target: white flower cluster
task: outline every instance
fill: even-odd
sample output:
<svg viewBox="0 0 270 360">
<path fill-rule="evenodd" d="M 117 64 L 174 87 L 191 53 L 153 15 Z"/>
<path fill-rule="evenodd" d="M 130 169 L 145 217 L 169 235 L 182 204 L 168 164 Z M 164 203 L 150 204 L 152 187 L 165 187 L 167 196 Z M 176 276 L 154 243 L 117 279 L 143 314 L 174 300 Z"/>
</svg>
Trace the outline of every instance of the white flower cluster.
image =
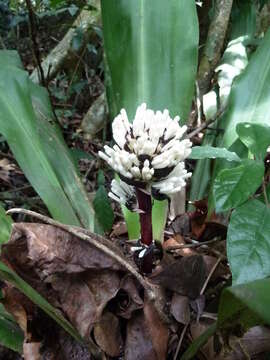
<svg viewBox="0 0 270 360">
<path fill-rule="evenodd" d="M 117 202 L 118 202 L 125 205 L 128 209 L 133 211 L 137 209 L 138 208 L 137 201 L 137 200 L 134 187 L 129 185 L 124 182 L 120 180 L 119 182 L 115 180 L 112 180 L 111 187 L 111 192 L 108 193 L 109 198 L 110 197 Z"/>
<path fill-rule="evenodd" d="M 106 161 L 120 176 L 123 180 L 130 184 L 137 186 L 144 184 L 149 184 L 164 194 L 171 194 L 178 191 L 185 186 L 185 180 L 192 175 L 187 172 L 184 165 L 184 160 L 190 155 L 192 143 L 188 139 L 180 140 L 187 130 L 186 126 L 179 126 L 179 117 L 171 118 L 167 109 L 162 112 L 147 109 L 146 104 L 142 104 L 137 109 L 133 123 L 129 123 L 126 111 L 123 108 L 120 113 L 114 120 L 112 125 L 113 137 L 116 143 L 112 148 L 108 146 L 104 147 L 105 152 L 99 152 L 100 157 Z"/>
</svg>

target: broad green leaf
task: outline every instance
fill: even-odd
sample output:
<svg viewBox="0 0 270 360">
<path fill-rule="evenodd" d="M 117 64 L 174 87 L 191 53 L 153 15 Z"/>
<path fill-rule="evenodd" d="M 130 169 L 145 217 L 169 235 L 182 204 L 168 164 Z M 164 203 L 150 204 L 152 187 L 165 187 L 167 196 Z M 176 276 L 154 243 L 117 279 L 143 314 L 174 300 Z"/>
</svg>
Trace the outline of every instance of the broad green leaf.
<svg viewBox="0 0 270 360">
<path fill-rule="evenodd" d="M 218 328 L 228 328 L 230 335 L 230 329 L 231 331 L 236 324 L 241 325 L 243 332 L 254 326 L 262 324 L 270 324 L 270 310 L 269 306 L 270 298 L 270 279 L 264 279 L 262 280 L 258 280 L 247 283 L 226 288 L 222 293 L 218 313 Z"/>
<path fill-rule="evenodd" d="M 162 110 L 166 108 L 171 112 L 172 116 L 180 115 L 183 123 L 187 120 L 194 91 L 194 84 L 197 67 L 198 37 L 198 24 L 195 1 L 172 0 L 168 3 L 161 0 L 139 0 L 135 1 L 117 0 L 101 0 L 105 50 L 112 80 L 112 86 L 118 110 L 124 107 L 130 118 L 134 117 L 137 106 L 144 102 L 151 108 L 155 110 Z"/>
<path fill-rule="evenodd" d="M 62 316 L 60 312 L 48 303 L 46 299 L 45 299 L 38 293 L 12 270 L 8 268 L 5 264 L 0 261 L 0 277 L 1 279 L 9 282 L 13 285 L 32 301 L 32 302 L 38 306 L 49 316 L 53 319 L 64 329 L 75 339 L 81 343 L 83 343 L 83 340 L 75 328 Z"/>
<path fill-rule="evenodd" d="M 270 144 L 270 126 L 268 125 L 259 124 L 243 123 L 239 123 L 236 128 L 236 131 L 241 141 L 246 145 L 253 155 L 257 158 L 263 159 L 265 157 L 266 151 Z"/>
<path fill-rule="evenodd" d="M 110 200 L 109 200 L 107 192 L 104 186 L 105 185 L 100 185 L 95 195 L 95 197 L 93 203 L 96 216 L 99 223 L 102 227 L 104 231 L 109 231 L 113 228 L 112 227 L 114 220 L 114 213 L 111 206 Z"/>
<path fill-rule="evenodd" d="M 94 212 L 84 189 L 72 157 L 57 126 L 53 121 L 53 116 L 47 92 L 42 88 L 30 81 L 27 73 L 14 65 L 12 60 L 13 52 L 1 51 L 0 56 L 0 131 L 6 139 L 16 159 L 27 178 L 45 203 L 54 218 L 64 223 L 81 226 L 93 230 L 94 224 Z M 10 55 L 10 63 L 8 60 Z"/>
<path fill-rule="evenodd" d="M 7 313 L 2 304 L 0 304 L 0 344 L 14 351 L 19 352 L 21 353 L 23 348 L 24 335 L 23 332 L 13 319 L 10 314 Z"/>
<path fill-rule="evenodd" d="M 126 109 L 130 119 L 134 117 L 136 109 L 142 102 L 146 102 L 148 107 L 158 111 L 167 108 L 172 116 L 180 115 L 182 123 L 186 122 L 190 111 L 197 68 L 198 40 L 198 22 L 195 1 L 171 0 L 168 4 L 162 0 L 140 0 L 136 1 L 114 0 L 101 0 L 102 10 L 104 41 L 106 58 L 110 74 L 107 90 L 109 98 L 110 113 L 115 115 L 122 108 Z M 134 214 L 124 209 L 124 214 L 127 224 L 130 238 L 139 238 L 139 231 L 138 214 Z M 166 213 L 167 203 L 163 202 L 163 208 L 155 209 L 155 204 L 153 212 L 159 214 L 157 218 L 153 216 L 153 231 L 156 236 L 161 233 L 159 225 L 165 221 L 161 216 Z"/>
<path fill-rule="evenodd" d="M 181 357 L 180 360 L 189 360 L 194 359 L 194 358 L 196 354 L 200 349 L 200 348 L 206 344 L 210 337 L 212 337 L 215 333 L 217 328 L 217 324 L 215 323 L 214 323 L 202 334 L 191 343 L 191 344 L 185 352 Z"/>
<path fill-rule="evenodd" d="M 251 200 L 233 211 L 229 225 L 227 237 L 227 253 L 233 280 L 233 284 L 239 284 L 263 278 L 270 276 L 270 210 L 265 204 L 258 200 Z"/>
<path fill-rule="evenodd" d="M 220 141 L 219 145 L 229 149 L 238 137 L 236 130 L 237 124 L 244 122 L 270 125 L 270 115 L 269 111 L 270 95 L 270 89 L 269 85 L 270 81 L 270 28 L 261 43 L 261 44 L 253 55 L 246 69 L 237 79 L 232 89 L 228 105 L 228 110 L 222 119 L 221 126 L 225 131 L 224 135 Z"/>
<path fill-rule="evenodd" d="M 203 159 L 212 158 L 210 159 L 219 158 L 223 158 L 229 161 L 236 161 L 238 162 L 242 160 L 236 154 L 236 153 L 226 150 L 228 149 L 214 147 L 207 145 L 203 146 L 194 146 L 190 155 L 189 156 L 190 159 Z"/>
<path fill-rule="evenodd" d="M 255 1 L 251 0 L 246 0 L 242 1 L 233 2 L 232 14 L 231 15 L 232 20 L 232 24 L 230 39 L 236 39 L 240 37 L 244 36 L 246 40 L 245 43 L 249 44 L 254 38 L 256 31 L 256 10 L 257 12 Z"/>
<path fill-rule="evenodd" d="M 3 208 L 0 203 L 0 245 L 8 241 L 9 239 L 10 233 L 11 231 L 12 221 L 11 217 L 6 215 L 5 212 L 4 208 Z M 1 253 L 1 249 L 0 251 Z"/>
<path fill-rule="evenodd" d="M 214 182 L 213 189 L 213 194 L 215 202 L 216 210 L 217 212 L 226 211 L 236 207 L 240 205 L 247 200 L 250 196 L 254 194 L 262 182 L 264 173 L 264 166 L 263 162 L 256 161 L 252 160 L 245 160 L 238 166 L 233 168 L 221 170 L 217 176 Z"/>
</svg>

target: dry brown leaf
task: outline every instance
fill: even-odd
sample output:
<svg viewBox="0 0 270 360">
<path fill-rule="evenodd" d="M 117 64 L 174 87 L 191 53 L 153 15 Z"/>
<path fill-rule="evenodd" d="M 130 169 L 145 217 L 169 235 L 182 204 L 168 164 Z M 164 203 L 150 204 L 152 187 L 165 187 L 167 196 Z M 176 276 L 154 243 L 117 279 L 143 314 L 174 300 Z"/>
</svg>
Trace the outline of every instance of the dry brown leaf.
<svg viewBox="0 0 270 360">
<path fill-rule="evenodd" d="M 178 235 L 177 234 L 184 236 L 186 236 L 190 234 L 191 228 L 190 221 L 190 217 L 188 213 L 186 213 L 176 217 L 171 223 L 170 227 L 174 233 L 174 234 Z"/>
<path fill-rule="evenodd" d="M 171 290 L 181 295 L 185 295 L 192 299 L 197 298 L 203 285 L 206 278 L 206 267 L 202 256 L 198 255 L 193 255 L 191 256 L 187 256 L 177 260 L 167 266 L 161 271 L 159 273 L 152 276 L 150 278 L 153 283 L 160 285 L 167 289 Z"/>
<path fill-rule="evenodd" d="M 182 245 L 186 245 L 186 243 L 183 236 L 179 234 L 174 235 L 176 236 L 170 238 L 163 243 L 163 249 L 166 250 L 167 250 L 175 246 Z M 190 248 L 184 248 L 180 249 L 174 250 L 174 254 L 180 255 L 181 256 L 185 256 L 197 254 Z"/>
<path fill-rule="evenodd" d="M 190 320 L 190 313 L 189 300 L 187 296 L 180 295 L 176 293 L 174 293 L 172 298 L 171 305 L 171 312 L 174 317 L 179 323 L 184 324 L 184 325 L 189 324 Z"/>
<path fill-rule="evenodd" d="M 102 316 L 98 324 L 94 328 L 94 336 L 96 342 L 105 353 L 112 357 L 116 357 L 119 356 L 122 350 L 123 342 L 120 330 L 120 327 L 118 318 L 110 312 L 105 312 Z"/>
<path fill-rule="evenodd" d="M 165 360 L 166 358 L 168 343 L 169 334 L 169 330 L 166 324 L 161 321 L 157 312 L 153 306 L 152 302 L 146 300 L 144 306 L 144 312 L 146 325 L 149 331 L 151 337 L 152 343 L 156 353 L 158 360 Z"/>
<path fill-rule="evenodd" d="M 7 244 L 3 245 L 3 252 L 6 257 L 12 259 L 12 265 L 23 265 L 24 270 L 30 269 L 32 271 L 38 272 L 40 277 L 45 280 L 49 275 L 57 273 L 80 273 L 87 270 L 100 270 L 104 269 L 117 270 L 122 270 L 121 266 L 110 257 L 94 247 L 88 242 L 80 239 L 54 226 L 34 223 L 15 223 L 12 228 L 11 238 Z"/>
<path fill-rule="evenodd" d="M 268 353 L 270 350 L 270 329 L 266 327 L 262 326 L 256 326 L 247 331 L 241 339 L 235 337 L 230 340 L 231 351 L 227 350 L 225 354 L 223 350 L 215 360 L 247 360 L 247 355 L 252 359 L 264 359 L 263 353 Z"/>
<path fill-rule="evenodd" d="M 108 302 L 116 295 L 119 289 L 120 279 L 117 273 L 104 270 L 105 271 L 93 272 L 86 272 L 85 274 L 72 276 L 68 275 L 55 277 L 51 280 L 51 284 L 54 290 L 57 292 L 61 306 L 63 310 L 70 320 L 75 326 L 83 337 L 88 337 L 94 324 L 99 321 L 101 315 Z"/>
<path fill-rule="evenodd" d="M 23 355 L 25 360 L 41 360 L 41 356 L 40 351 L 41 343 L 33 342 L 29 343 L 24 343 L 23 346 Z"/>
<path fill-rule="evenodd" d="M 210 322 L 205 320 L 203 321 L 201 320 L 200 322 L 194 321 L 190 326 L 190 331 L 192 338 L 192 340 L 194 340 L 200 336 L 200 335 L 206 331 L 211 324 Z M 211 337 L 208 341 L 200 350 L 204 355 L 207 360 L 211 360 L 216 358 L 216 355 L 214 349 L 214 344 L 213 337 Z"/>
<path fill-rule="evenodd" d="M 128 323 L 127 328 L 127 334 L 125 346 L 125 360 L 159 360 L 154 349 L 149 331 L 146 325 L 145 319 L 143 313 L 139 313 L 134 316 Z"/>
<path fill-rule="evenodd" d="M 123 221 L 121 221 L 113 225 L 112 234 L 111 232 L 111 237 L 118 237 L 122 235 L 127 234 L 127 226 L 125 222 Z"/>
<path fill-rule="evenodd" d="M 79 239 L 53 226 L 40 224 L 14 224 L 9 242 L 3 246 L 3 255 L 14 267 L 17 272 L 35 287 L 41 286 L 43 295 L 53 304 L 57 303 L 78 330 L 82 336 L 89 337 L 94 323 L 98 322 L 103 311 L 109 301 L 116 296 L 120 286 L 120 274 L 117 270 L 122 270 L 121 266 L 108 256 L 95 248 L 89 243 Z M 49 283 L 50 294 L 47 289 Z"/>
<path fill-rule="evenodd" d="M 1 300 L 1 302 L 4 306 L 7 311 L 12 314 L 14 318 L 19 325 L 20 327 L 23 331 L 26 338 L 28 338 L 27 329 L 27 315 L 26 308 L 30 308 L 31 306 L 23 294 L 22 294 L 16 289 L 11 285 L 8 284 L 8 285 L 4 287 L 2 291 L 4 296 Z M 28 302 L 28 304 L 25 303 Z"/>
<path fill-rule="evenodd" d="M 138 289 L 134 281 L 130 275 L 126 275 L 121 281 L 120 287 L 121 291 L 120 297 L 119 295 L 119 307 L 117 311 L 117 314 L 124 318 L 129 319 L 131 318 L 133 312 L 136 310 L 143 308 L 144 303 L 141 297 L 140 297 Z"/>
<path fill-rule="evenodd" d="M 210 281 L 214 281 L 221 277 L 222 277 L 226 276 L 229 272 L 229 269 L 225 269 L 227 268 L 221 263 L 219 263 L 217 267 L 211 277 Z M 218 259 L 216 257 L 207 255 L 203 255 L 204 263 L 205 261 L 206 267 L 207 275 L 209 274 L 215 265 Z"/>
</svg>

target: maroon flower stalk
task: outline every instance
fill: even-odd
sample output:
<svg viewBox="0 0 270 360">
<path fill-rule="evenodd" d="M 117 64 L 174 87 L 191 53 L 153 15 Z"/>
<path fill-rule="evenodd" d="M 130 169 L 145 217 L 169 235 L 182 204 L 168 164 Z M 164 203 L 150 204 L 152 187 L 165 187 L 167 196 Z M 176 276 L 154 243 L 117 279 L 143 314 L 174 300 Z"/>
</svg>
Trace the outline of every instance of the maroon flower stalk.
<svg viewBox="0 0 270 360">
<path fill-rule="evenodd" d="M 141 243 L 148 247 L 153 244 L 152 221 L 152 200 L 151 195 L 140 189 L 136 187 L 136 192 L 139 210 L 143 211 L 138 215 L 140 216 L 141 236 Z M 142 272 L 147 273 L 151 273 L 153 268 L 153 249 L 149 249 L 149 251 L 142 258 L 141 268 Z"/>
<path fill-rule="evenodd" d="M 152 204 L 151 193 L 153 198 L 166 197 L 181 190 L 186 185 L 186 181 L 191 175 L 185 168 L 184 160 L 190 155 L 192 144 L 189 139 L 182 139 L 188 127 L 179 125 L 179 116 L 171 118 L 168 110 L 154 112 L 143 103 L 137 109 L 133 122 L 130 122 L 125 109 L 121 110 L 112 123 L 113 138 L 116 144 L 112 147 L 105 145 L 104 152 L 100 151 L 99 156 L 109 164 L 119 175 L 120 181 L 113 180 L 111 190 L 108 195 L 114 200 L 126 206 L 129 210 L 139 212 L 141 229 L 140 244 L 131 248 L 134 253 L 134 259 L 142 272 L 146 274 L 152 272 L 154 260 L 154 248 L 152 228 Z"/>
</svg>

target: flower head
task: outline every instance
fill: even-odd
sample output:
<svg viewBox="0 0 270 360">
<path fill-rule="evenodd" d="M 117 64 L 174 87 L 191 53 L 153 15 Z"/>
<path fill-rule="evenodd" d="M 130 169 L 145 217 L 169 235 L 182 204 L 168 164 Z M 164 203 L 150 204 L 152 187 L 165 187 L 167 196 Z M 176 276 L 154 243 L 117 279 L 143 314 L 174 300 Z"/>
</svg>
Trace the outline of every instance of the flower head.
<svg viewBox="0 0 270 360">
<path fill-rule="evenodd" d="M 132 125 L 129 121 L 125 109 L 121 110 L 119 115 L 115 118 L 112 125 L 113 135 L 116 144 L 112 148 L 108 146 L 104 146 L 104 152 L 99 152 L 100 157 L 104 159 L 120 176 L 124 181 L 135 186 L 145 187 L 149 184 L 162 193 L 169 194 L 180 190 L 185 184 L 185 179 L 192 175 L 185 170 L 184 161 L 190 154 L 192 143 L 187 139 L 181 140 L 188 127 L 179 125 L 179 118 L 177 115 L 173 120 L 169 115 L 169 111 L 165 109 L 163 112 L 147 109 L 146 104 L 142 104 L 137 109 L 135 117 Z"/>
<path fill-rule="evenodd" d="M 109 198 L 110 197 L 117 202 L 124 205 L 130 210 L 134 211 L 138 208 L 137 201 L 137 200 L 134 187 L 129 185 L 122 181 L 112 180 L 111 186 L 111 190 L 108 194 Z"/>
</svg>

